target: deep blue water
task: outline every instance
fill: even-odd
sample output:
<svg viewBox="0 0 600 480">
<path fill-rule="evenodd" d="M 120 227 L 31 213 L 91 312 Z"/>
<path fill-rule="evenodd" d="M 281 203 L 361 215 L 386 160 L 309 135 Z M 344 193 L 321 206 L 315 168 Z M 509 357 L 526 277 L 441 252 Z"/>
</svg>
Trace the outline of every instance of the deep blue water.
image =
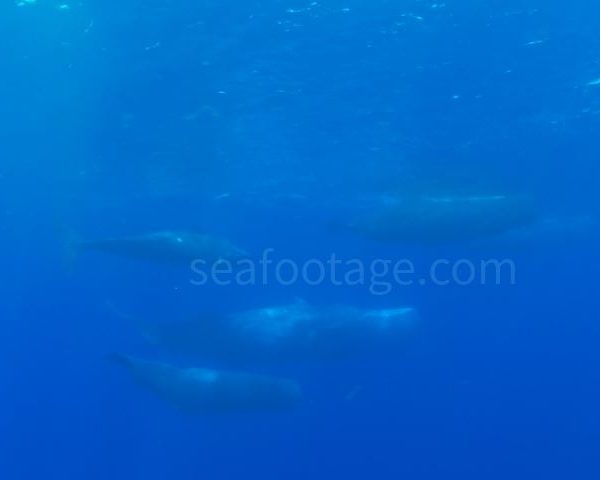
<svg viewBox="0 0 600 480">
<path fill-rule="evenodd" d="M 2 292 L 0 307 L 0 479 L 58 479 L 409 478 L 414 479 L 597 478 L 600 441 L 600 362 L 598 214 L 599 196 L 600 62 L 600 8 L 588 1 L 336 0 L 321 2 L 278 0 L 78 1 L 41 0 L 24 6 L 9 0 L 0 5 L 0 189 Z M 357 359 L 324 365 L 273 365 L 271 373 L 293 377 L 304 386 L 304 400 L 296 410 L 285 413 L 188 416 L 145 391 L 105 358 L 116 351 L 187 365 L 192 362 L 146 343 L 129 316 L 157 321 L 185 318 L 207 310 L 230 312 L 290 302 L 297 297 L 318 305 L 352 304 L 366 309 L 410 305 L 419 310 L 419 323 L 393 359 Z M 323 258 L 333 252 L 344 258 L 409 258 L 422 268 L 437 258 L 511 258 L 517 267 L 516 284 L 395 287 L 389 295 L 374 295 L 365 287 L 295 284 L 245 287 L 191 286 L 189 270 L 95 254 L 74 255 L 72 245 L 80 239 L 111 237 L 167 229 L 209 232 L 229 238 L 252 251 L 274 247 L 276 255 L 294 259 Z M 332 220 L 348 210 L 365 208 L 376 195 L 405 192 L 431 195 L 518 194 L 533 198 L 541 216 L 555 220 L 551 229 L 536 228 L 524 239 L 428 245 L 382 243 L 338 229 Z"/>
</svg>

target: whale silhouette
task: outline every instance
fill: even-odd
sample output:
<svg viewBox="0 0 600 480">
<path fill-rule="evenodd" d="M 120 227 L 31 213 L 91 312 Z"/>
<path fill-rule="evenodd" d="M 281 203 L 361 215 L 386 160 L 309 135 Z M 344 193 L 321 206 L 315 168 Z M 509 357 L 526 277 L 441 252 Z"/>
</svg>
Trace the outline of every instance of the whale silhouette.
<svg viewBox="0 0 600 480">
<path fill-rule="evenodd" d="M 179 368 L 166 363 L 144 360 L 121 354 L 112 354 L 109 358 L 127 369 L 139 384 L 185 412 L 190 414 L 241 412 L 255 412 L 285 410 L 295 407 L 301 399 L 301 389 L 294 381 L 263 375 L 225 371 L 203 368 Z"/>
<path fill-rule="evenodd" d="M 150 342 L 176 353 L 207 361 L 245 367 L 249 365 L 268 366 L 285 362 L 318 362 L 362 357 L 388 353 L 397 353 L 417 320 L 417 311 L 410 307 L 400 307 L 388 309 L 361 309 L 349 306 L 314 307 L 301 300 L 291 304 L 257 309 L 226 315 L 205 315 L 186 321 L 173 321 L 143 326 L 144 335 Z"/>
<path fill-rule="evenodd" d="M 202 260 L 208 263 L 212 263 L 221 260 L 229 260 L 234 261 L 246 257 L 247 253 L 227 240 L 207 234 L 167 231 L 151 233 L 126 237 L 80 242 L 78 246 L 80 250 L 89 251 L 97 251 L 130 258 L 160 263 L 189 264 L 195 260 Z"/>
</svg>

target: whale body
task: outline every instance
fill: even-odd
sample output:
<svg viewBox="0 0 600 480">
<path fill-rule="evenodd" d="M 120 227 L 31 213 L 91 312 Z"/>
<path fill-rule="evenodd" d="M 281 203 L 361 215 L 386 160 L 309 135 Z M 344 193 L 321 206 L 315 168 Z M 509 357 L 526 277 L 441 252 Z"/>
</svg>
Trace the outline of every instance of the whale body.
<svg viewBox="0 0 600 480">
<path fill-rule="evenodd" d="M 212 263 L 221 260 L 237 260 L 247 256 L 246 252 L 225 239 L 206 234 L 168 231 L 157 232 L 127 237 L 83 242 L 78 246 L 83 250 L 93 250 L 125 257 L 154 262 L 182 264 L 189 264 L 195 260 L 202 260 L 208 263 Z"/>
<path fill-rule="evenodd" d="M 270 365 L 282 362 L 298 362 L 346 359 L 381 353 L 395 353 L 406 339 L 407 333 L 414 324 L 417 317 L 416 310 L 410 307 L 370 310 L 346 306 L 314 307 L 300 301 L 292 304 L 257 309 L 223 316 L 204 316 L 192 320 L 164 322 L 147 328 L 145 337 L 154 343 L 177 353 L 208 361 L 224 362 L 234 365 Z"/>
<path fill-rule="evenodd" d="M 120 354 L 114 354 L 110 358 L 128 369 L 131 374 L 139 384 L 184 411 L 192 414 L 213 413 L 273 411 L 290 409 L 297 405 L 301 397 L 301 389 L 294 381 L 262 375 L 232 372 L 202 368 L 181 368 L 165 363 L 144 360 Z"/>
<path fill-rule="evenodd" d="M 462 196 L 405 198 L 385 197 L 345 226 L 349 229 L 382 241 L 418 244 L 434 244 L 484 238 L 500 234 L 532 224 L 538 218 L 530 200 L 518 196 L 496 195 L 483 195 L 481 196 Z"/>
</svg>

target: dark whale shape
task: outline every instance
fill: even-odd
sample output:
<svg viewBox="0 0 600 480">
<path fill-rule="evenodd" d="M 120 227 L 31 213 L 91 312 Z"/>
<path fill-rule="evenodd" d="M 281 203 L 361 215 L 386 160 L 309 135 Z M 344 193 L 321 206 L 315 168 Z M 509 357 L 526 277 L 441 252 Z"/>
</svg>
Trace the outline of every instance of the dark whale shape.
<svg viewBox="0 0 600 480">
<path fill-rule="evenodd" d="M 345 306 L 317 308 L 300 301 L 289 305 L 264 308 L 223 316 L 205 316 L 187 321 L 172 321 L 146 327 L 145 333 L 148 340 L 175 353 L 181 354 L 206 361 L 223 363 L 236 366 L 256 365 L 261 367 L 287 362 L 318 362 L 367 357 L 372 357 L 379 354 L 395 354 L 400 350 L 417 318 L 417 313 L 413 308 L 407 307 L 368 310 Z"/>
<path fill-rule="evenodd" d="M 195 260 L 202 260 L 208 263 L 212 263 L 221 260 L 235 261 L 247 256 L 246 252 L 225 239 L 205 234 L 165 231 L 140 235 L 110 239 L 83 242 L 78 245 L 83 250 L 93 250 L 125 257 L 153 262 L 183 264 L 189 264 Z"/>
<path fill-rule="evenodd" d="M 144 360 L 120 354 L 112 354 L 111 359 L 126 367 L 139 384 L 186 412 L 194 414 L 240 412 L 260 412 L 286 410 L 295 407 L 301 399 L 301 388 L 293 381 L 262 375 L 232 372 L 201 368 L 179 368 L 169 364 Z"/>
<path fill-rule="evenodd" d="M 521 196 L 491 195 L 483 196 L 462 196 L 403 198 L 389 197 L 383 199 L 353 221 L 347 224 L 347 228 L 381 241 L 414 244 L 436 244 L 484 238 L 497 235 L 533 224 L 538 218 L 531 201 Z"/>
</svg>

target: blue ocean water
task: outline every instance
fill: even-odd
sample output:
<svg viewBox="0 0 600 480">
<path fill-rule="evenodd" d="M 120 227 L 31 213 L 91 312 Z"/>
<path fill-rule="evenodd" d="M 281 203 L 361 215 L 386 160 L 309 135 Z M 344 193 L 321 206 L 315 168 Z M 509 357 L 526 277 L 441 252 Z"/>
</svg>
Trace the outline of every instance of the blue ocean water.
<svg viewBox="0 0 600 480">
<path fill-rule="evenodd" d="M 598 246 L 600 87 L 600 9 L 591 2 L 459 0 L 328 0 L 236 0 L 6 1 L 0 7 L 0 97 L 2 101 L 0 177 L 2 296 L 0 310 L 0 477 L 7 479 L 65 479 L 402 478 L 597 478 L 600 441 L 600 329 L 597 311 L 599 260 Z M 408 304 L 419 311 L 419 319 L 392 357 L 364 356 L 333 362 L 269 366 L 261 372 L 296 379 L 304 391 L 301 405 L 288 412 L 188 415 L 142 388 L 106 358 L 115 351 L 184 366 L 205 366 L 144 340 L 138 322 L 180 321 L 211 310 L 222 314 L 290 303 L 300 299 L 318 306 L 345 304 L 364 309 L 386 309 Z M 410 259 L 421 272 L 438 259 L 459 260 L 510 259 L 515 267 L 515 282 L 416 283 L 375 294 L 369 286 L 268 282 L 247 286 L 191 285 L 191 270 L 77 249 L 82 240 L 119 237 L 163 230 L 202 231 L 230 239 L 254 254 L 272 248 L 274 257 L 301 262 L 335 255 L 368 263 L 381 259 Z M 532 199 L 540 220 L 513 235 L 435 243 L 380 242 L 339 225 L 354 212 L 372 212 L 377 199 L 400 195 L 442 197 L 513 195 Z"/>
</svg>

